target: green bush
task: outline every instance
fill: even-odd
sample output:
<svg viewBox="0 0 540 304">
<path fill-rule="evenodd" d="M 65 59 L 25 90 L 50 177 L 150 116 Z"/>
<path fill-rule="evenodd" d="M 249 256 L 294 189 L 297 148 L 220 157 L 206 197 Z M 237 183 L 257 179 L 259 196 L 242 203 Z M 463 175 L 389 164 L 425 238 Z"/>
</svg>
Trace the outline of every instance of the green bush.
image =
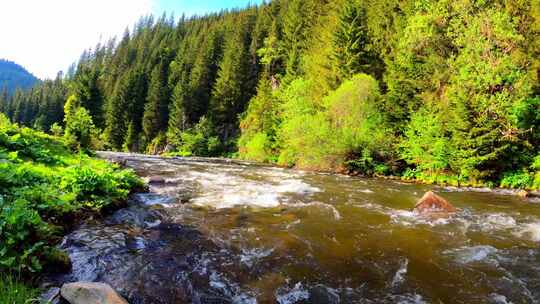
<svg viewBox="0 0 540 304">
<path fill-rule="evenodd" d="M 535 173 L 534 174 L 533 186 L 531 187 L 534 189 L 540 189 L 540 154 L 536 156 L 531 167 L 531 169 L 533 169 Z"/>
<path fill-rule="evenodd" d="M 405 132 L 405 137 L 401 144 L 401 156 L 410 164 L 415 165 L 418 170 L 427 173 L 427 175 L 438 175 L 450 169 L 450 165 L 451 159 L 454 155 L 452 145 L 448 137 L 439 114 L 431 112 L 426 107 L 413 114 L 410 122 Z"/>
<path fill-rule="evenodd" d="M 247 111 L 244 113 L 240 122 L 240 126 L 242 133 L 238 141 L 238 150 L 240 158 L 262 162 L 273 161 L 277 158 L 275 149 L 276 141 L 276 131 L 279 123 L 278 106 L 278 100 L 271 86 L 271 81 L 266 75 L 260 80 L 256 96 L 251 99 Z"/>
<path fill-rule="evenodd" d="M 257 133 L 252 136 L 248 142 L 242 144 L 243 147 L 241 156 L 242 158 L 259 162 L 266 162 L 272 160 L 271 149 L 271 143 L 268 135 L 264 133 Z"/>
<path fill-rule="evenodd" d="M 18 272 L 25 271 L 36 272 L 41 270 L 41 266 L 39 258 L 46 244 L 38 240 L 46 237 L 50 235 L 50 230 L 37 211 L 33 209 L 27 201 L 20 199 L 10 202 L 0 199 L 0 236 L 2 240 L 0 244 L 0 269 L 6 269 Z"/>
<path fill-rule="evenodd" d="M 533 175 L 525 171 L 526 172 L 513 172 L 505 174 L 502 179 L 500 183 L 500 187 L 519 189 L 527 189 L 532 187 L 534 179 Z"/>
<path fill-rule="evenodd" d="M 167 143 L 166 133 L 159 133 L 148 145 L 146 148 L 146 152 L 152 154 L 157 154 L 164 150 L 165 147 Z"/>
<path fill-rule="evenodd" d="M 193 155 L 206 157 L 213 156 L 218 156 L 223 150 L 222 144 L 219 138 L 215 134 L 214 126 L 208 118 L 202 117 L 199 122 L 193 128 L 181 133 L 181 139 L 177 148 L 177 152 L 171 154 L 183 156 L 191 156 Z"/>
<path fill-rule="evenodd" d="M 360 74 L 343 83 L 338 89 L 329 94 L 321 104 L 312 101 L 309 95 L 311 85 L 310 81 L 298 80 L 293 82 L 279 97 L 282 101 L 281 123 L 278 132 L 278 145 L 281 149 L 278 162 L 283 165 L 293 165 L 306 168 L 326 170 L 334 170 L 348 166 L 367 174 L 374 174 L 376 165 L 373 158 L 380 164 L 390 157 L 393 144 L 393 137 L 382 116 L 377 110 L 380 99 L 380 95 L 377 81 L 368 75 Z"/>
<path fill-rule="evenodd" d="M 64 131 L 62 127 L 58 123 L 54 123 L 50 128 L 50 133 L 57 137 L 61 137 L 63 135 Z"/>
</svg>

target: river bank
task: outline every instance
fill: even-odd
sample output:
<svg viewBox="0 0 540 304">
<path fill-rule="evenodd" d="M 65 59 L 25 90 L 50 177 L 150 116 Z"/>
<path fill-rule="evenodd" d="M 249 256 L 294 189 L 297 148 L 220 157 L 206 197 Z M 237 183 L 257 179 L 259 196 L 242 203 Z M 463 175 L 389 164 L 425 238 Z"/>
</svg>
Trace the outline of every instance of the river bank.
<svg viewBox="0 0 540 304">
<path fill-rule="evenodd" d="M 0 303 L 21 303 L 37 291 L 32 288 L 42 272 L 50 270 L 69 271 L 70 261 L 67 255 L 56 247 L 62 238 L 89 218 L 102 216 L 125 206 L 129 193 L 143 187 L 143 183 L 133 172 L 120 169 L 103 160 L 90 156 L 83 152 L 72 152 L 61 138 L 51 136 L 44 133 L 10 123 L 4 116 L 0 114 L 0 283 L 12 287 L 0 292 Z"/>
</svg>

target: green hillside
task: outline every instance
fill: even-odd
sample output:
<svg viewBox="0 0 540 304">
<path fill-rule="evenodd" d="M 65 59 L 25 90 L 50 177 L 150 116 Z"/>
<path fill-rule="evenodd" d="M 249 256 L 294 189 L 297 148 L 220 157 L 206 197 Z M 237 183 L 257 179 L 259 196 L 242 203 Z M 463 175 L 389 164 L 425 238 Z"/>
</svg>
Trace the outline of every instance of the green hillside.
<svg viewBox="0 0 540 304">
<path fill-rule="evenodd" d="M 17 88 L 24 89 L 22 90 L 28 89 L 35 85 L 40 80 L 37 78 L 21 66 L 13 62 L 4 59 L 0 59 L 0 90 L 6 89 L 10 95 L 14 93 Z"/>
</svg>

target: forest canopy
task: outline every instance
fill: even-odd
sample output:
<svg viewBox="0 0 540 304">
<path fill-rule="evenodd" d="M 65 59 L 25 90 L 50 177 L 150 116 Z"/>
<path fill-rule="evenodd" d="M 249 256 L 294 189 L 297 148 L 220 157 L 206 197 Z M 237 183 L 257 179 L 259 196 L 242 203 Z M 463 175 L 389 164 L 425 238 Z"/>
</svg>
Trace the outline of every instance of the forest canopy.
<svg viewBox="0 0 540 304">
<path fill-rule="evenodd" d="M 64 118 L 64 104 L 71 96 L 86 111 L 95 127 L 95 135 L 102 148 L 147 153 L 167 152 L 175 155 L 228 156 L 312 169 L 354 172 L 369 175 L 396 175 L 425 181 L 461 185 L 484 185 L 540 189 L 540 2 L 536 0 L 501 1 L 469 0 L 440 1 L 428 0 L 275 0 L 258 6 L 195 17 L 144 17 L 120 38 L 86 51 L 73 69 L 26 92 L 0 96 L 0 107 L 14 122 L 51 132 L 68 123 Z"/>
</svg>

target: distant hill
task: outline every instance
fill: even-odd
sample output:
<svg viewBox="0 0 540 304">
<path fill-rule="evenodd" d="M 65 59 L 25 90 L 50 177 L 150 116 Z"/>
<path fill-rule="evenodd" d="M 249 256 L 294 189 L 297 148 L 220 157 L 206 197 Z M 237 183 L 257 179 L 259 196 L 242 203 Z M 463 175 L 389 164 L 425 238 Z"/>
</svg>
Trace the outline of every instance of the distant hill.
<svg viewBox="0 0 540 304">
<path fill-rule="evenodd" d="M 7 87 L 9 92 L 12 93 L 19 87 L 25 89 L 32 87 L 37 82 L 40 80 L 21 66 L 13 62 L 4 59 L 0 59 L 0 92 L 5 87 Z"/>
</svg>

